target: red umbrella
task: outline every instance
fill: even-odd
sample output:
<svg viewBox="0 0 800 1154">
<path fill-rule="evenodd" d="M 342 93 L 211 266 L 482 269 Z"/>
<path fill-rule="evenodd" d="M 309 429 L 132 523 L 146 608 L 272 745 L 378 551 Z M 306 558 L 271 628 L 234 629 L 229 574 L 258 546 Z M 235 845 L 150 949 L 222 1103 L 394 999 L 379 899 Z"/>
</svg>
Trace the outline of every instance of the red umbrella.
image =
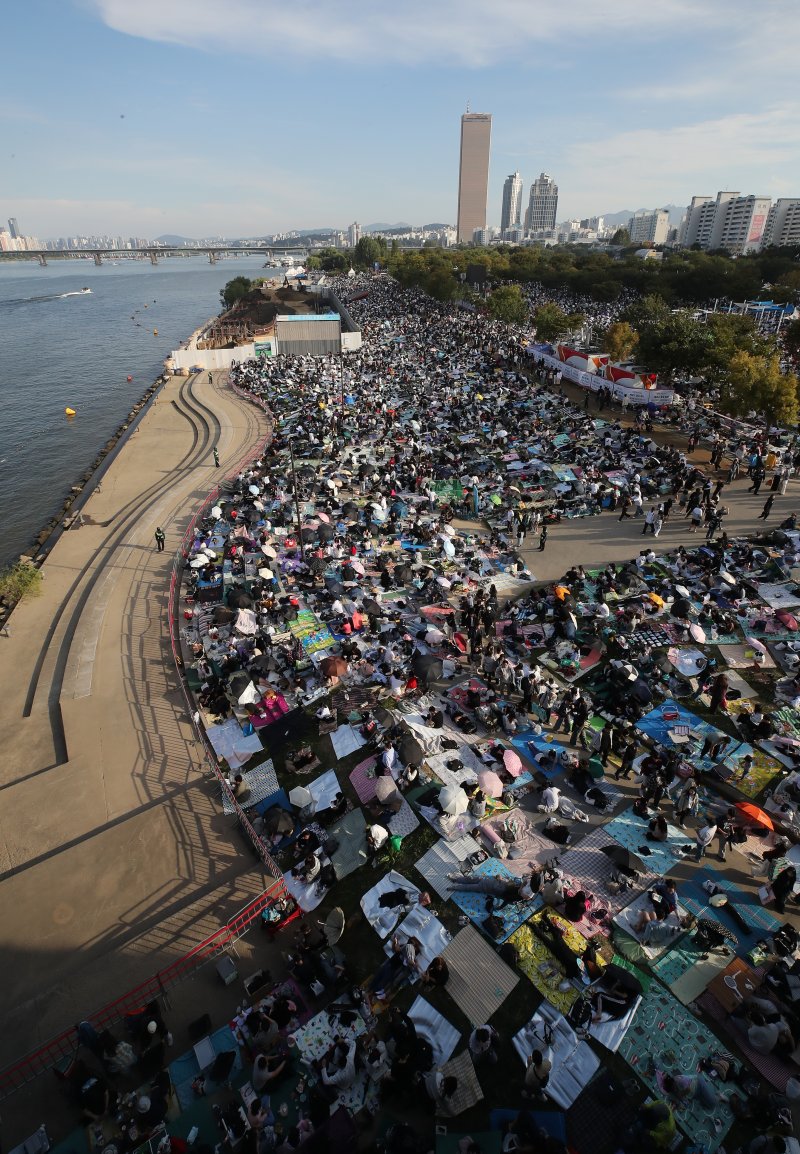
<svg viewBox="0 0 800 1154">
<path fill-rule="evenodd" d="M 770 816 L 757 806 L 750 802 L 739 802 L 735 804 L 738 810 L 752 821 L 770 830 L 774 830 L 774 825 Z"/>
<path fill-rule="evenodd" d="M 776 619 L 783 624 L 786 629 L 790 631 L 798 631 L 798 621 L 796 617 L 786 609 L 779 609 L 775 615 Z"/>
</svg>

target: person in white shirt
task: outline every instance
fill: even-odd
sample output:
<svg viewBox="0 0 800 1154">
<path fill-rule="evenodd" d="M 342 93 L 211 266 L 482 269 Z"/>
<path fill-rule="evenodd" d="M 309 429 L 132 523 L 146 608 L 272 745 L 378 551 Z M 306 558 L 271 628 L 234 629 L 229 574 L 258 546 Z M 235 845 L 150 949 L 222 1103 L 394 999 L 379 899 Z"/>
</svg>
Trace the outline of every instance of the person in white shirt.
<svg viewBox="0 0 800 1154">
<path fill-rule="evenodd" d="M 559 788 L 553 785 L 549 785 L 543 790 L 542 797 L 542 803 L 538 808 L 539 812 L 550 813 L 556 813 L 560 804 L 560 792 Z"/>
<path fill-rule="evenodd" d="M 475 1065 L 483 1063 L 496 1064 L 498 1060 L 498 1055 L 495 1047 L 499 1039 L 497 1031 L 491 1026 L 487 1024 L 475 1028 L 469 1036 L 469 1051 Z"/>
<path fill-rule="evenodd" d="M 355 1038 L 350 1042 L 345 1053 L 342 1053 L 344 1044 L 338 1036 L 334 1039 L 335 1045 L 332 1057 L 333 1065 L 332 1072 L 324 1059 L 320 1071 L 321 1079 L 324 1085 L 332 1087 L 338 1090 L 346 1089 L 354 1083 L 356 1076 L 355 1062 L 356 1046 Z"/>
<path fill-rule="evenodd" d="M 698 828 L 695 835 L 696 845 L 696 860 L 699 861 L 704 857 L 709 846 L 715 837 L 717 832 L 717 825 L 714 816 L 707 816 L 706 820 L 706 824 Z"/>
</svg>

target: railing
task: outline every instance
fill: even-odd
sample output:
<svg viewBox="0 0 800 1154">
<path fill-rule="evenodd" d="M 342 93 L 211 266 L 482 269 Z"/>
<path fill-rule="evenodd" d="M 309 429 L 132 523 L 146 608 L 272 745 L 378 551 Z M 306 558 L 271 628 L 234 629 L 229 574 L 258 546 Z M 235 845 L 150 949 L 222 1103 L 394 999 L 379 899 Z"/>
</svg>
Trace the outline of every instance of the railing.
<svg viewBox="0 0 800 1154">
<path fill-rule="evenodd" d="M 110 1028 L 122 1020 L 126 1014 L 137 1012 L 150 1002 L 165 995 L 169 989 L 193 973 L 208 961 L 232 947 L 269 905 L 283 898 L 285 890 L 281 881 L 275 881 L 255 899 L 241 910 L 225 925 L 192 948 L 189 952 L 122 996 L 90 1015 L 88 1019 L 98 1032 Z M 0 1073 L 0 1100 L 27 1084 L 62 1061 L 74 1058 L 79 1047 L 75 1027 L 63 1032 Z"/>
<path fill-rule="evenodd" d="M 242 936 L 268 905 L 287 898 L 282 872 L 268 852 L 227 783 L 204 732 L 194 720 L 194 707 L 183 674 L 183 664 L 176 627 L 176 610 L 179 604 L 181 571 L 188 545 L 200 517 L 220 494 L 216 486 L 191 519 L 176 553 L 171 572 L 168 620 L 171 648 L 189 717 L 202 748 L 206 764 L 230 802 L 241 826 L 273 881 L 259 896 L 240 911 L 226 924 L 195 946 L 187 953 L 133 989 L 89 1016 L 87 1020 L 100 1031 L 117 1023 L 127 1014 L 142 1008 L 152 1000 L 164 996 L 168 989 L 195 971 L 209 960 L 232 946 Z M 63 1032 L 0 1072 L 0 1101 L 63 1060 L 72 1058 L 77 1054 L 78 1042 L 75 1027 Z M 244 398 L 255 403 L 269 415 L 269 406 L 263 401 L 232 385 L 231 389 Z M 232 472 L 237 473 L 254 458 L 249 450 Z"/>
</svg>

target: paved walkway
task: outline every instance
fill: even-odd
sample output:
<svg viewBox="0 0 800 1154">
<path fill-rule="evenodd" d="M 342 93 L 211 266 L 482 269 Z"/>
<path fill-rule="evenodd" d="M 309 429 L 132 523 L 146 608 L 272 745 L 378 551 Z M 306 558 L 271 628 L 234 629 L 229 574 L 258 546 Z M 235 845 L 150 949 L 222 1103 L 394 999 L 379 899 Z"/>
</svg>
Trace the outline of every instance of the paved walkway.
<svg viewBox="0 0 800 1154">
<path fill-rule="evenodd" d="M 169 380 L 86 504 L 82 528 L 64 533 L 45 562 L 43 594 L 18 606 L 10 620 L 10 637 L 0 637 L 0 749 L 0 936 L 5 975 L 0 994 L 0 1067 L 7 1064 L 165 966 L 217 927 L 263 889 L 263 876 L 213 799 L 213 786 L 205 777 L 172 662 L 166 616 L 171 563 L 189 518 L 219 478 L 260 445 L 268 430 L 262 412 L 203 375 Z M 157 523 L 167 531 L 166 551 L 158 553 L 153 542 Z M 213 467 L 212 447 L 218 446 L 223 467 Z"/>
</svg>

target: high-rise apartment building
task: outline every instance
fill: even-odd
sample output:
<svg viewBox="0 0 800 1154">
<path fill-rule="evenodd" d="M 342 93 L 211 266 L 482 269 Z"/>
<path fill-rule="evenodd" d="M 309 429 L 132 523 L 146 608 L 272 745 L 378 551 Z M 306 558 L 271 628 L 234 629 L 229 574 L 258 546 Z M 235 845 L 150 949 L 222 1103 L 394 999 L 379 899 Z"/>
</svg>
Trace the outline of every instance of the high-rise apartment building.
<svg viewBox="0 0 800 1154">
<path fill-rule="evenodd" d="M 753 195 L 742 196 L 736 191 L 720 191 L 715 200 L 704 196 L 694 197 L 687 210 L 680 234 L 680 244 L 685 247 L 696 245 L 704 249 L 723 249 L 735 255 L 759 250 L 762 246 L 772 205 L 771 198 Z"/>
<path fill-rule="evenodd" d="M 531 184 L 528 207 L 525 218 L 525 232 L 536 232 L 544 230 L 554 230 L 556 221 L 558 200 L 558 187 L 553 179 L 543 171 L 538 178 Z"/>
<path fill-rule="evenodd" d="M 16 218 L 9 218 L 8 222 L 10 235 L 12 239 L 17 240 L 20 235 Z"/>
<path fill-rule="evenodd" d="M 348 229 L 348 243 L 351 248 L 356 246 L 361 238 L 361 225 L 357 222 L 353 222 Z"/>
<path fill-rule="evenodd" d="M 631 243 L 660 245 L 666 242 L 669 230 L 669 213 L 665 210 L 638 211 L 629 219 L 628 230 Z"/>
<path fill-rule="evenodd" d="M 475 229 L 484 229 L 486 225 L 491 129 L 491 114 L 466 112 L 461 118 L 461 132 L 457 232 L 458 243 L 471 243 Z"/>
<path fill-rule="evenodd" d="M 780 198 L 770 208 L 761 247 L 777 246 L 800 245 L 800 199 L 792 198 Z"/>
<path fill-rule="evenodd" d="M 521 225 L 521 211 L 523 184 L 521 174 L 517 171 L 506 178 L 503 189 L 501 217 L 501 235 L 505 234 L 508 229 L 517 228 Z"/>
</svg>

